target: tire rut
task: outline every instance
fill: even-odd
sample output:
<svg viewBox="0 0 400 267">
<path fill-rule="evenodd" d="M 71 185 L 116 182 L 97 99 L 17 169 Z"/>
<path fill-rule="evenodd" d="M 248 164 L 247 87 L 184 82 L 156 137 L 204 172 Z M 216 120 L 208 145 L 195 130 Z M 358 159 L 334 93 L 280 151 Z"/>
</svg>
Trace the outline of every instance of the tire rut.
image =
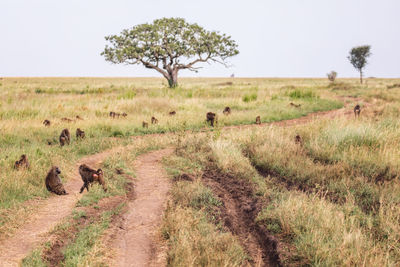
<svg viewBox="0 0 400 267">
<path fill-rule="evenodd" d="M 160 161 L 166 156 L 171 155 L 174 150 L 170 148 L 151 152 L 140 156 L 136 160 L 134 164 L 136 175 L 134 186 L 135 196 L 134 200 L 128 203 L 128 212 L 124 214 L 121 222 L 113 234 L 112 241 L 110 245 L 116 255 L 111 266 L 161 266 L 165 265 L 165 254 L 159 249 L 164 247 L 157 238 L 158 229 L 162 221 L 162 216 L 166 206 L 167 195 L 171 185 L 168 177 Z"/>
</svg>

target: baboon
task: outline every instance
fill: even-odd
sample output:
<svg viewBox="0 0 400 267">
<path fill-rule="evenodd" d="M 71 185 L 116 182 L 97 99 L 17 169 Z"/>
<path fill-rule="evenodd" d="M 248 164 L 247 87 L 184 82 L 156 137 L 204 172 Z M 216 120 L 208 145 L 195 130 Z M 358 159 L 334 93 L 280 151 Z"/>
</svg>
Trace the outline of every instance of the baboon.
<svg viewBox="0 0 400 267">
<path fill-rule="evenodd" d="M 47 140 L 47 144 L 49 145 L 53 145 L 53 142 L 49 140 Z"/>
<path fill-rule="evenodd" d="M 291 102 L 290 105 L 296 107 L 297 108 L 301 107 L 301 104 L 295 104 Z"/>
<path fill-rule="evenodd" d="M 14 168 L 18 170 L 20 167 L 25 168 L 29 168 L 29 162 L 26 155 L 24 153 L 22 156 L 21 154 L 20 160 L 16 161 L 14 165 Z"/>
<path fill-rule="evenodd" d="M 157 124 L 158 123 L 158 119 L 157 119 L 153 116 L 151 119 L 151 123 L 153 124 Z"/>
<path fill-rule="evenodd" d="M 73 122 L 73 120 L 65 117 L 64 117 L 60 119 L 63 121 L 68 122 Z"/>
<path fill-rule="evenodd" d="M 46 119 L 46 120 L 43 121 L 43 124 L 48 127 L 52 124 L 51 123 L 50 121 Z"/>
<path fill-rule="evenodd" d="M 83 118 L 78 115 L 76 115 L 76 119 L 81 120 L 83 120 Z"/>
<path fill-rule="evenodd" d="M 148 128 L 148 123 L 144 121 L 142 123 L 142 127 L 144 128 Z"/>
<path fill-rule="evenodd" d="M 127 117 L 128 114 L 124 112 L 125 113 L 122 113 L 123 118 L 124 117 Z"/>
<path fill-rule="evenodd" d="M 356 118 L 358 116 L 359 117 L 361 110 L 361 108 L 359 104 L 357 104 L 354 108 L 354 113 Z"/>
<path fill-rule="evenodd" d="M 124 173 L 123 169 L 119 168 L 116 168 L 115 170 L 117 174 L 122 175 L 120 174 L 124 174 Z"/>
<path fill-rule="evenodd" d="M 57 166 L 53 166 L 48 173 L 46 177 L 45 182 L 47 190 L 54 193 L 58 195 L 65 195 L 67 194 L 62 183 L 60 178 L 59 175 L 61 172 Z"/>
<path fill-rule="evenodd" d="M 79 128 L 77 128 L 76 131 L 76 137 L 77 139 L 80 138 L 82 139 L 85 138 L 85 132 Z"/>
<path fill-rule="evenodd" d="M 206 122 L 211 124 L 212 127 L 214 127 L 214 122 L 217 123 L 217 121 L 216 114 L 212 112 L 208 112 L 206 115 Z"/>
<path fill-rule="evenodd" d="M 256 124 L 260 125 L 261 123 L 261 121 L 260 116 L 257 116 L 256 119 Z"/>
<path fill-rule="evenodd" d="M 84 183 L 80 190 L 81 194 L 85 188 L 89 191 L 89 184 L 91 184 L 96 181 L 101 185 L 102 185 L 104 191 L 106 192 L 107 190 L 104 179 L 103 175 L 103 171 L 100 169 L 96 170 L 92 169 L 88 166 L 86 164 L 82 164 L 79 168 L 79 172 L 81 176 Z"/>
<path fill-rule="evenodd" d="M 176 111 L 172 111 L 168 113 L 170 114 L 168 115 L 172 115 L 170 116 L 175 115 L 176 115 Z"/>
<path fill-rule="evenodd" d="M 111 111 L 109 114 L 110 117 L 115 118 L 116 114 L 115 112 Z"/>
<path fill-rule="evenodd" d="M 223 114 L 226 115 L 232 114 L 231 113 L 231 108 L 227 106 L 228 107 L 225 107 L 224 111 L 223 109 Z"/>
<path fill-rule="evenodd" d="M 299 145 L 303 145 L 303 141 L 300 135 L 296 135 L 295 138 L 295 144 Z"/>
<path fill-rule="evenodd" d="M 115 113 L 115 115 L 118 119 L 121 115 L 120 113 Z"/>
<path fill-rule="evenodd" d="M 59 138 L 60 144 L 60 146 L 64 146 L 66 144 L 70 145 L 70 133 L 68 129 L 63 129 L 61 133 Z"/>
</svg>

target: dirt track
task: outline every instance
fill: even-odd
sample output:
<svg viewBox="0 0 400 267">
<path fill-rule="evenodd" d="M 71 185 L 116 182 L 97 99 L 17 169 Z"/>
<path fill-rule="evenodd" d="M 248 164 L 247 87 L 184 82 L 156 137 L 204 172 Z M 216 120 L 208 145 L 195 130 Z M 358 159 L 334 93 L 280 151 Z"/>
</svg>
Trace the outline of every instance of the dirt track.
<svg viewBox="0 0 400 267">
<path fill-rule="evenodd" d="M 170 183 L 161 163 L 162 158 L 172 153 L 173 149 L 166 149 L 151 152 L 140 156 L 135 161 L 136 178 L 135 181 L 135 198 L 132 202 L 128 203 L 128 212 L 124 215 L 122 223 L 114 237 L 114 241 L 111 248 L 118 254 L 112 266 L 161 266 L 165 265 L 162 253 L 159 249 L 157 238 L 157 232 L 162 219 L 163 210 L 165 209 L 167 194 L 170 187 Z"/>
<path fill-rule="evenodd" d="M 121 249 L 123 253 L 116 262 L 121 266 L 135 266 L 152 265 L 157 266 L 161 262 L 151 262 L 152 258 L 158 259 L 152 238 L 157 226 L 161 221 L 161 215 L 169 186 L 159 162 L 162 157 L 169 154 L 173 150 L 162 150 L 149 153 L 139 157 L 136 164 L 138 179 L 138 184 L 135 190 L 137 197 L 135 201 L 129 204 L 129 209 L 126 219 L 127 223 L 121 233 L 120 240 L 114 244 L 116 248 Z M 29 221 L 19 228 L 13 236 L 0 242 L 0 266 L 16 266 L 37 245 L 45 240 L 45 234 L 71 213 L 76 203 L 81 196 L 79 192 L 82 182 L 77 170 L 72 179 L 64 186 L 70 194 L 66 196 L 53 196 L 41 202 L 41 207 Z M 305 123 L 321 117 L 330 118 L 342 115 L 352 115 L 351 111 L 343 109 L 313 113 L 301 118 L 280 122 L 266 123 L 259 125 L 228 126 L 223 129 L 241 129 L 251 127 L 259 127 L 270 125 L 288 126 Z M 110 150 L 84 158 L 77 163 L 76 170 L 83 163 L 93 166 L 98 165 L 112 150 Z"/>
<path fill-rule="evenodd" d="M 16 232 L 13 236 L 0 242 L 0 266 L 18 266 L 18 263 L 26 256 L 27 256 L 34 247 L 42 242 L 45 234 L 55 227 L 58 223 L 66 217 L 71 214 L 76 202 L 81 198 L 82 194 L 79 194 L 79 190 L 83 183 L 78 172 L 79 165 L 84 163 L 90 166 L 96 166 L 108 156 L 112 151 L 106 151 L 101 153 L 100 153 L 83 158 L 77 163 L 72 179 L 67 183 L 65 185 L 65 189 L 70 194 L 63 196 L 53 196 L 47 199 L 42 202 L 42 207 L 20 228 Z"/>
</svg>

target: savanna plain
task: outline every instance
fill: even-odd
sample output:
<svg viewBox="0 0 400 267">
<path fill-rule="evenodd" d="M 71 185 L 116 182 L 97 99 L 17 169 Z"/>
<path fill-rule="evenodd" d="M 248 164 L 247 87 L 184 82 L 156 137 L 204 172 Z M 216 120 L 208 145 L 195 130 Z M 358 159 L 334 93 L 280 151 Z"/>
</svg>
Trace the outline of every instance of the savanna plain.
<svg viewBox="0 0 400 267">
<path fill-rule="evenodd" d="M 35 224 L 40 210 L 44 204 L 71 196 L 71 209 L 23 255 L 21 265 L 26 266 L 112 266 L 118 252 L 108 248 L 113 232 L 128 209 L 128 205 L 135 197 L 135 181 L 137 173 L 134 162 L 142 155 L 167 148 L 173 151 L 163 158 L 162 163 L 169 180 L 170 187 L 163 215 L 157 231 L 158 243 L 163 251 L 162 261 L 169 266 L 400 266 L 400 121 L 400 79 L 367 78 L 362 85 L 358 79 L 337 79 L 334 83 L 324 79 L 233 78 L 180 78 L 178 87 L 170 89 L 162 78 L 0 78 L 0 88 L 0 252 L 9 251 L 1 247 L 28 224 Z M 81 182 L 77 172 L 78 164 L 95 157 L 96 161 L 90 161 L 103 170 L 108 191 L 95 183 L 87 193 L 79 194 Z M 67 187 L 68 196 L 57 196 L 46 191 L 44 180 L 51 165 L 60 167 L 62 183 L 80 182 L 78 188 Z M 68 128 L 72 136 L 70 145 L 60 146 L 58 138 L 63 128 Z M 30 164 L 29 168 L 14 169 L 14 162 L 26 154 Z M 206 121 L 206 112 L 216 112 L 218 122 L 212 128 Z M 74 137 L 77 127 L 85 131 L 85 139 Z M 353 109 L 358 103 L 361 108 L 360 116 L 355 116 Z M 230 114 L 222 114 L 227 105 L 231 110 Z M 128 115 L 110 117 L 110 112 Z M 46 119 L 51 122 L 49 127 L 42 123 Z M 157 118 L 158 123 L 152 124 L 151 117 Z M 255 124 L 257 115 L 262 124 Z"/>
</svg>

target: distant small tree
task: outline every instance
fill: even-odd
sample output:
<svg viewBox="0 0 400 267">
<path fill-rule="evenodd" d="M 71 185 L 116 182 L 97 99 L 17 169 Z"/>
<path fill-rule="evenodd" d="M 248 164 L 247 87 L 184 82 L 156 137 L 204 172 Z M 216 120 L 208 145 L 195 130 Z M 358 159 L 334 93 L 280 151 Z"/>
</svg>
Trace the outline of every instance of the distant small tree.
<svg viewBox="0 0 400 267">
<path fill-rule="evenodd" d="M 336 71 L 332 71 L 329 73 L 327 73 L 327 78 L 328 76 L 329 81 L 334 82 L 335 82 L 335 80 L 337 76 L 337 72 Z"/>
<path fill-rule="evenodd" d="M 178 75 L 179 71 L 185 69 L 196 72 L 200 68 L 195 66 L 199 63 L 204 62 L 217 62 L 226 65 L 226 59 L 239 53 L 236 42 L 226 35 L 215 31 L 208 31 L 196 24 L 190 24 L 181 18 L 163 18 L 152 21 L 154 22 L 137 25 L 129 29 L 123 30 L 120 35 L 111 35 L 104 38 L 110 42 L 110 46 L 107 45 L 102 53 L 106 60 L 116 64 L 120 63 L 131 64 L 140 64 L 147 68 L 156 70 L 166 78 L 170 87 L 177 87 Z"/>
<path fill-rule="evenodd" d="M 368 45 L 364 45 L 366 46 L 361 46 L 355 47 L 351 49 L 348 58 L 350 62 L 360 73 L 360 82 L 362 85 L 363 79 L 362 81 L 364 67 L 368 64 L 367 59 L 371 54 L 370 50 L 372 46 Z"/>
</svg>

